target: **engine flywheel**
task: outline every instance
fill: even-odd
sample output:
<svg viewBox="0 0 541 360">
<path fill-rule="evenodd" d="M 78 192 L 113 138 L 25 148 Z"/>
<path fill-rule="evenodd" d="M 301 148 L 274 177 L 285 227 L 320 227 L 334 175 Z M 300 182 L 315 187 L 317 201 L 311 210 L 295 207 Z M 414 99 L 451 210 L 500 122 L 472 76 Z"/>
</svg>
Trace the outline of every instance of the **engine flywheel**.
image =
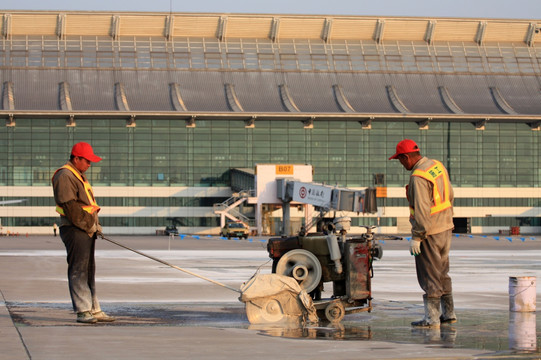
<svg viewBox="0 0 541 360">
<path fill-rule="evenodd" d="M 276 266 L 276 274 L 292 277 L 297 280 L 299 284 L 306 292 L 310 292 L 318 286 L 322 276 L 322 270 L 320 262 L 314 254 L 304 249 L 295 249 L 289 251 L 281 257 Z"/>
</svg>

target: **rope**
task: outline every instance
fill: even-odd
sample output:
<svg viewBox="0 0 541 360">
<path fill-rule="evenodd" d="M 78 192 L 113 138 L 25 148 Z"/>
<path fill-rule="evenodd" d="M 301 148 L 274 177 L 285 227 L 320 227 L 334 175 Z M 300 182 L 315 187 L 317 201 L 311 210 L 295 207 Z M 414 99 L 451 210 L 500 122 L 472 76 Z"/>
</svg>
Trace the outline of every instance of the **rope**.
<svg viewBox="0 0 541 360">
<path fill-rule="evenodd" d="M 249 279 L 249 280 L 244 283 L 247 283 L 252 279 L 258 275 L 259 275 L 260 272 L 262 267 L 269 263 L 271 260 L 270 258 L 269 260 L 265 262 L 258 267 L 254 273 Z M 241 292 L 242 294 L 242 291 Z"/>
<path fill-rule="evenodd" d="M 102 239 L 128 250 L 163 264 L 188 274 L 199 278 L 228 289 L 234 291 L 238 293 L 243 293 L 238 289 L 237 289 L 216 281 L 194 273 L 190 271 L 176 266 L 169 263 L 165 261 L 146 254 L 131 248 L 101 235 Z"/>
</svg>

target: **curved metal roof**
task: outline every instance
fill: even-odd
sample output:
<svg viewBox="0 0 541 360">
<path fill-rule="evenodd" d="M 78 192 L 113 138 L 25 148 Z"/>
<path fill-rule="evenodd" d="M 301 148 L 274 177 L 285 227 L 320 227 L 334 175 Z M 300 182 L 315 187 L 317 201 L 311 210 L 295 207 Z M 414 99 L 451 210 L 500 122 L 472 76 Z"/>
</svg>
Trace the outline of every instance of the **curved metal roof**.
<svg viewBox="0 0 541 360">
<path fill-rule="evenodd" d="M 541 119 L 541 49 L 535 46 L 541 20 L 500 20 L 240 15 L 228 14 L 175 14 L 8 12 L 1 13 L 3 41 L 0 45 L 0 82 L 2 89 L 1 117 L 30 116 L 141 117 L 194 119 L 198 117 L 217 118 L 288 118 L 292 119 L 341 118 L 363 121 L 380 118 L 406 120 L 445 120 L 498 119 L 502 121 L 520 121 L 538 124 Z M 256 30 L 257 26 L 269 27 L 263 31 Z M 453 33 L 441 33 L 445 30 L 457 30 Z"/>
<path fill-rule="evenodd" d="M 439 88 L 444 87 L 455 104 L 466 114 L 484 114 L 499 115 L 504 114 L 541 115 L 541 77 L 537 76 L 402 74 L 357 73 L 339 74 L 304 72 L 280 73 L 272 72 L 260 73 L 205 71 L 178 71 L 172 72 L 145 70 L 25 70 L 12 70 L 7 78 L 0 72 L 0 80 L 4 85 L 4 91 L 8 91 L 8 83 L 12 86 L 14 108 L 2 110 L 11 111 L 64 111 L 73 113 L 98 111 L 165 112 L 241 112 L 260 113 L 289 112 L 282 104 L 279 85 L 287 85 L 288 93 L 301 113 L 345 113 L 334 93 L 333 86 L 339 86 L 354 111 L 346 112 L 351 114 L 390 113 L 431 114 L 452 114 L 441 95 Z M 178 111 L 172 101 L 172 84 L 176 84 L 187 111 Z M 239 104 L 232 110 L 227 92 L 228 86 L 234 86 L 235 101 Z M 66 86 L 69 86 L 70 109 L 62 104 Z M 119 101 L 118 86 L 123 90 L 123 98 Z M 504 109 L 502 104 L 506 104 L 513 112 Z"/>
</svg>

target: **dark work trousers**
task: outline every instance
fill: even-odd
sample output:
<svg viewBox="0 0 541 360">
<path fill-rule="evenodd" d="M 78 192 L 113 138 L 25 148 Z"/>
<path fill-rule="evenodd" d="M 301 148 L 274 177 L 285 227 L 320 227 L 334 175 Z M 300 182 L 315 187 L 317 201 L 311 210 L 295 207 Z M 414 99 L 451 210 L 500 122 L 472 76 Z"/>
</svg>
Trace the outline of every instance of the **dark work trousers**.
<svg viewBox="0 0 541 360">
<path fill-rule="evenodd" d="M 95 245 L 95 238 L 89 237 L 87 233 L 74 226 L 62 226 L 60 229 L 60 236 L 66 248 L 67 254 L 69 290 L 72 302 L 73 308 L 76 313 L 88 311 L 96 312 L 101 310 L 96 294 L 95 283 L 95 261 L 94 257 Z"/>
<path fill-rule="evenodd" d="M 417 277 L 420 286 L 426 294 L 428 298 L 439 298 L 443 295 L 452 294 L 452 281 L 448 274 L 449 270 L 449 254 L 451 242 L 452 230 L 448 230 L 437 234 L 427 236 L 427 238 L 421 242 L 421 253 L 415 257 Z"/>
</svg>

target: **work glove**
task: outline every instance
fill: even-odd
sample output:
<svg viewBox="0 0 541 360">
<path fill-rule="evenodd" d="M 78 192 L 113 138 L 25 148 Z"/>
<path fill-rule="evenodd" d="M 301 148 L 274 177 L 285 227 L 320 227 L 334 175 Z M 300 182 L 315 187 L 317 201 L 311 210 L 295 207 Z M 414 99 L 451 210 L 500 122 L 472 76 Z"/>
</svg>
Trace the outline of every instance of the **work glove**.
<svg viewBox="0 0 541 360">
<path fill-rule="evenodd" d="M 103 231 L 102 233 L 102 228 L 100 224 L 97 225 L 96 238 L 101 237 L 99 238 L 104 238 Z"/>
<path fill-rule="evenodd" d="M 421 252 L 421 247 L 420 249 L 421 241 L 419 240 L 412 239 L 410 242 L 410 254 L 414 256 L 416 256 L 420 254 Z"/>
</svg>

